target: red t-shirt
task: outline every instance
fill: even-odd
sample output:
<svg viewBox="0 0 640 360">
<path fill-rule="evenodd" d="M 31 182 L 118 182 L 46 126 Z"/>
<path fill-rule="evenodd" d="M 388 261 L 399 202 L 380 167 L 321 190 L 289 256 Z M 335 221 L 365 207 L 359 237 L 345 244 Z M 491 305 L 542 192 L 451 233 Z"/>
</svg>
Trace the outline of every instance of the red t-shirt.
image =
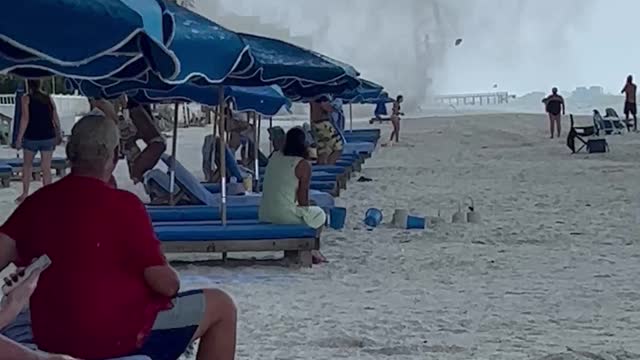
<svg viewBox="0 0 640 360">
<path fill-rule="evenodd" d="M 158 312 L 169 307 L 169 299 L 154 293 L 144 282 L 144 269 L 150 266 L 165 265 L 166 261 L 144 205 L 134 194 L 114 189 L 98 179 L 71 175 L 36 192 L 25 200 L 2 227 L 0 231 L 15 240 L 19 257 L 22 262 L 47 254 L 53 263 L 42 275 L 31 301 L 33 330 L 36 343 L 44 351 L 67 354 L 86 360 L 110 358 L 128 354 L 137 349 L 149 333 Z"/>
</svg>

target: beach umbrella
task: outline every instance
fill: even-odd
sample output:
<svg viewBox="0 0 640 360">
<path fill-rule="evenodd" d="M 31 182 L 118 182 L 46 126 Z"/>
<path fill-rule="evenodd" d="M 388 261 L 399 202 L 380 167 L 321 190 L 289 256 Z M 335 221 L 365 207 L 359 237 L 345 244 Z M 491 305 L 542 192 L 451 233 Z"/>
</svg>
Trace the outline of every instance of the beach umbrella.
<svg viewBox="0 0 640 360">
<path fill-rule="evenodd" d="M 180 68 L 178 74 L 170 79 L 165 79 L 150 71 L 143 74 L 134 79 L 130 78 L 124 80 L 114 77 L 94 81 L 96 85 L 101 87 L 105 95 L 114 96 L 133 90 L 171 91 L 173 87 L 187 83 L 205 86 L 223 84 L 230 74 L 237 68 L 244 69 L 251 61 L 248 52 L 248 48 L 239 35 L 192 11 L 169 2 L 166 6 L 166 14 L 172 18 L 176 25 L 167 43 L 168 48 L 174 53 L 180 61 Z M 266 85 L 261 82 L 253 85 Z"/>
<path fill-rule="evenodd" d="M 230 81 L 237 81 L 241 84 L 252 84 L 275 83 L 285 88 L 296 83 L 309 86 L 314 85 L 335 83 L 349 81 L 359 85 L 357 78 L 359 74 L 352 66 L 311 50 L 280 40 L 252 34 L 242 33 L 238 34 L 249 47 L 250 65 L 236 71 L 230 75 Z"/>
<path fill-rule="evenodd" d="M 113 76 L 124 70 L 133 77 L 138 77 L 142 72 L 150 71 L 165 79 L 170 79 L 178 74 L 180 65 L 175 55 L 165 45 L 174 27 L 173 19 L 166 14 L 165 4 L 160 0 L 122 0 L 100 1 L 72 0 L 30 0 L 14 2 L 4 7 L 0 15 L 0 71 L 26 77 L 42 77 L 54 74 L 85 79 L 95 79 Z"/>
<path fill-rule="evenodd" d="M 358 87 L 352 90 L 348 90 L 336 96 L 338 98 L 343 100 L 343 102 L 351 104 L 356 103 L 361 103 L 365 102 L 369 100 L 373 100 L 378 99 L 383 91 L 383 87 L 380 85 L 368 80 L 360 79 L 361 83 Z"/>
<path fill-rule="evenodd" d="M 215 85 L 240 86 L 251 86 L 280 85 L 285 96 L 293 100 L 313 97 L 325 93 L 340 93 L 359 86 L 358 72 L 352 67 L 323 55 L 279 40 L 249 34 L 236 34 L 186 9 L 168 5 L 167 13 L 174 17 L 176 25 L 173 38 L 168 41 L 168 48 L 176 53 L 181 63 L 180 74 L 169 81 L 163 79 L 153 72 L 148 72 L 134 80 L 121 80 L 117 77 L 92 81 L 76 81 L 74 86 L 83 90 L 85 94 L 95 93 L 107 98 L 130 92 L 143 90 L 145 96 L 155 97 L 159 94 L 167 97 L 193 100 L 209 105 L 215 97 L 208 101 L 194 99 L 196 92 L 180 86 L 191 85 L 205 88 L 214 87 L 208 91 L 218 93 L 217 102 L 220 106 L 220 114 L 224 114 L 225 100 L 228 88 Z M 225 161 L 221 160 L 223 223 L 225 223 L 226 186 Z M 221 53 L 237 57 L 228 56 L 223 63 L 215 58 L 218 47 L 214 44 L 223 44 L 229 47 L 230 51 Z M 224 149 L 224 116 L 221 116 L 220 133 Z M 237 103 L 241 97 L 233 97 Z"/>
</svg>

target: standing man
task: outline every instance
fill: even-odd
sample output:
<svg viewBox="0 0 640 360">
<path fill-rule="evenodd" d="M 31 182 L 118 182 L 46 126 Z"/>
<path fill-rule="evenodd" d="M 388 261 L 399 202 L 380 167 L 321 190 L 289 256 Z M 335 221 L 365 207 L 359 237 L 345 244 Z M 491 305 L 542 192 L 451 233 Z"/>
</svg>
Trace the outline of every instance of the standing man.
<svg viewBox="0 0 640 360">
<path fill-rule="evenodd" d="M 547 97 L 542 100 L 545 105 L 546 111 L 548 114 L 550 122 L 550 138 L 553 139 L 554 137 L 554 127 L 557 131 L 557 137 L 561 137 L 561 121 L 562 115 L 565 115 L 565 103 L 563 97 L 558 94 L 558 89 L 554 87 L 551 94 Z"/>
<path fill-rule="evenodd" d="M 633 76 L 629 75 L 627 78 L 627 82 L 620 93 L 625 94 L 625 103 L 624 107 L 625 119 L 625 123 L 629 132 L 631 129 L 629 115 L 632 114 L 634 121 L 634 131 L 637 131 L 637 107 L 636 100 L 637 86 L 633 82 Z"/>
</svg>

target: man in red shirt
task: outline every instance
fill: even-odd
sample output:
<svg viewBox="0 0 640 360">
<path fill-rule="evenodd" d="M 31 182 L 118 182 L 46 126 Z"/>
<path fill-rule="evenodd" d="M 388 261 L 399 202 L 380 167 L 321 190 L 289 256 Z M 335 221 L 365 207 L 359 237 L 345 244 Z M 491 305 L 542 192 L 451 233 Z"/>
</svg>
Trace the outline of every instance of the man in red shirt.
<svg viewBox="0 0 640 360">
<path fill-rule="evenodd" d="M 180 283 L 177 273 L 168 265 L 142 202 L 133 194 L 115 189 L 107 184 L 117 163 L 119 138 L 117 125 L 100 115 L 89 115 L 80 120 L 73 128 L 67 148 L 67 156 L 72 166 L 71 175 L 38 191 L 26 199 L 0 229 L 0 269 L 13 260 L 19 264 L 44 254 L 50 257 L 52 264 L 42 275 L 31 300 L 31 312 L 35 342 L 42 351 L 62 353 L 86 360 L 101 359 L 140 354 L 156 359 L 177 359 L 194 339 L 201 339 L 198 358 L 232 360 L 235 354 L 236 310 L 231 298 L 220 290 L 199 290 L 178 294 Z"/>
</svg>

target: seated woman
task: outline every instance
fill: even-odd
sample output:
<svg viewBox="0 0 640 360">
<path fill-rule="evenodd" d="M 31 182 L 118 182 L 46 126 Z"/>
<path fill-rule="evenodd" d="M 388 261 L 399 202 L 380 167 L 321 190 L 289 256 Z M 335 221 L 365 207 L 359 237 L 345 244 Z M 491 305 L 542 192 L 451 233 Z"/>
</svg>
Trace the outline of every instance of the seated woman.
<svg viewBox="0 0 640 360">
<path fill-rule="evenodd" d="M 259 217 L 260 221 L 278 224 L 305 224 L 312 228 L 319 229 L 325 224 L 326 215 L 320 207 L 310 206 L 309 193 L 312 169 L 310 164 L 307 160 L 307 147 L 305 143 L 305 134 L 301 128 L 292 128 L 287 134 L 283 150 L 272 154 L 264 175 L 263 190 L 259 211 Z"/>
</svg>

